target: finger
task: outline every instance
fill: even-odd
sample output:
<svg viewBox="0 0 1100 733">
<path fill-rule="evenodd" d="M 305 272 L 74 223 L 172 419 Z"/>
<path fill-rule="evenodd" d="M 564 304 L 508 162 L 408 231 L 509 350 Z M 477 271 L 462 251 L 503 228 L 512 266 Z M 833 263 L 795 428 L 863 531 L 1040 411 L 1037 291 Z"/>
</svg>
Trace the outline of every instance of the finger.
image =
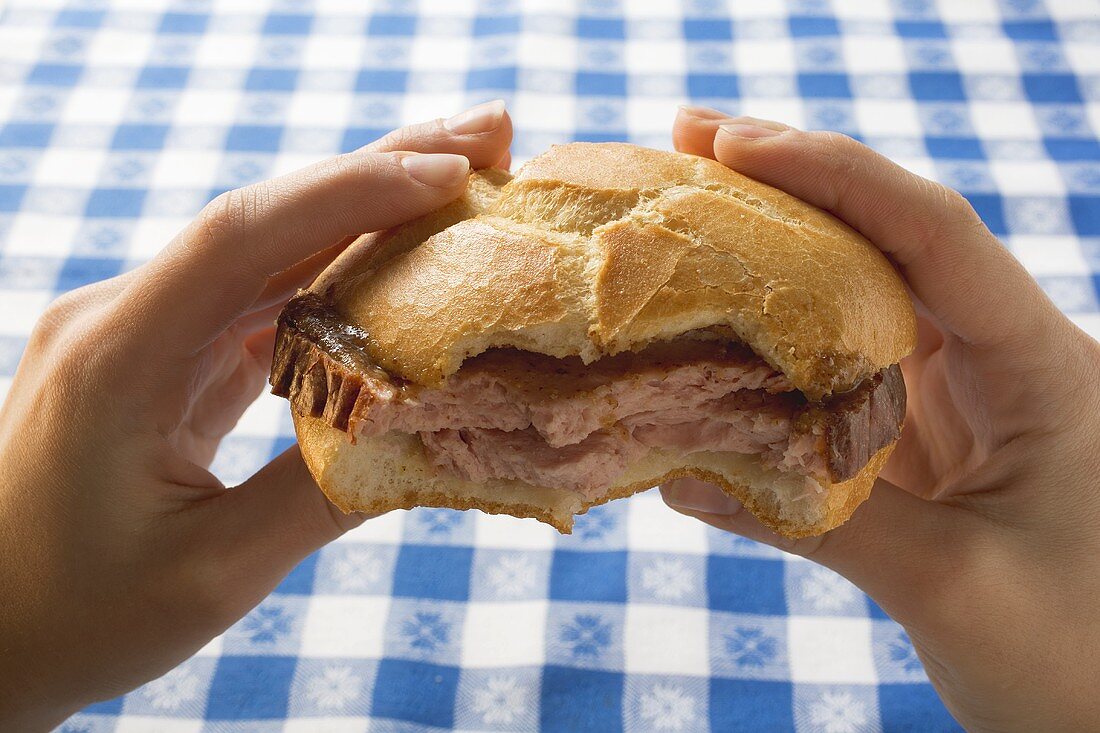
<svg viewBox="0 0 1100 733">
<path fill-rule="evenodd" d="M 204 520 L 208 526 L 206 541 L 216 545 L 214 555 L 221 566 L 218 570 L 227 583 L 247 586 L 258 601 L 272 589 L 306 556 L 365 521 L 369 516 L 362 514 L 345 514 L 331 504 L 317 486 L 305 465 L 297 445 L 285 451 L 241 485 L 224 493 L 211 502 Z"/>
<path fill-rule="evenodd" d="M 424 153 L 449 153 L 465 155 L 474 169 L 493 167 L 507 154 L 512 139 L 513 127 L 502 99 L 481 104 L 459 113 L 448 119 L 439 119 L 398 129 L 375 142 L 367 145 L 365 150 L 372 152 L 414 151 Z"/>
<path fill-rule="evenodd" d="M 275 305 L 282 305 L 298 290 L 314 280 L 319 273 L 326 267 L 345 249 L 359 237 L 355 235 L 349 235 L 333 246 L 326 248 L 283 271 L 269 278 L 264 290 L 250 308 L 254 311 L 263 310 Z"/>
<path fill-rule="evenodd" d="M 498 167 L 507 169 L 510 162 L 509 146 L 512 138 L 512 123 L 502 100 L 495 100 L 471 108 L 446 120 L 440 119 L 395 130 L 377 141 L 366 146 L 365 150 L 379 153 L 405 151 L 421 153 L 449 153 L 465 155 L 473 168 Z M 311 281 L 344 249 L 358 238 L 353 235 L 280 273 L 272 278 L 253 308 L 265 308 L 276 302 L 283 302 L 299 288 Z"/>
<path fill-rule="evenodd" d="M 931 597 L 937 583 L 944 583 L 943 574 L 953 566 L 944 553 L 949 550 L 960 550 L 968 522 L 958 512 L 939 504 L 922 500 L 882 480 L 877 481 L 869 499 L 861 505 L 846 523 L 820 536 L 800 539 L 789 539 L 766 527 L 739 503 L 716 487 L 693 479 L 680 479 L 661 486 L 661 494 L 667 504 L 680 513 L 695 517 L 710 525 L 818 562 L 846 577 L 870 595 L 889 613 L 900 621 L 908 613 L 915 613 L 922 597 Z"/>
<path fill-rule="evenodd" d="M 720 124 L 730 121 L 734 118 L 720 111 L 707 108 L 682 105 L 678 110 L 674 123 L 672 136 L 675 149 L 679 151 L 713 159 L 714 155 L 714 139 Z"/>
<path fill-rule="evenodd" d="M 140 337 L 147 352 L 175 357 L 188 356 L 204 347 L 258 300 L 271 278 L 347 236 L 387 228 L 432 211 L 456 198 L 464 189 L 470 164 L 465 157 L 449 154 L 381 153 L 360 151 L 331 159 L 283 177 L 223 194 L 206 207 L 201 215 L 153 262 L 146 277 L 132 284 L 122 298 L 127 311 L 140 313 L 145 327 Z"/>
<path fill-rule="evenodd" d="M 1009 341 L 1030 346 L 1050 330 L 1055 309 L 1029 274 L 985 227 L 969 203 L 956 192 L 903 169 L 867 147 L 839 133 L 799 131 L 779 123 L 744 117 L 731 120 L 696 117 L 684 110 L 676 122 L 675 139 L 697 149 L 712 128 L 714 158 L 744 174 L 784 190 L 839 217 L 877 245 L 899 265 L 912 290 L 944 326 L 968 344 L 1002 345 Z"/>
</svg>

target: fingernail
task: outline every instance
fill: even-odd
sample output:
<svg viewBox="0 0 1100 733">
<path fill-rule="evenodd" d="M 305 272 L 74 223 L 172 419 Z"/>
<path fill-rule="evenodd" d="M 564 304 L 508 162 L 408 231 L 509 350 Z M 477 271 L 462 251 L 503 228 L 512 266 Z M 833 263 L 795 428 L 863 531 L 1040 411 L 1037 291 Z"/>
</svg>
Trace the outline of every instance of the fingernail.
<svg viewBox="0 0 1100 733">
<path fill-rule="evenodd" d="M 475 134 L 489 132 L 499 127 L 505 108 L 505 103 L 502 98 L 477 105 L 453 116 L 444 122 L 444 127 L 451 132 L 458 134 Z"/>
<path fill-rule="evenodd" d="M 752 118 L 739 118 L 738 120 L 718 126 L 721 131 L 734 136 L 749 139 L 756 139 L 776 136 L 789 130 L 789 127 L 777 122 Z"/>
<path fill-rule="evenodd" d="M 742 503 L 722 492 L 718 487 L 698 480 L 685 478 L 667 482 L 660 489 L 665 502 L 674 508 L 721 515 L 734 515 L 742 509 Z"/>
<path fill-rule="evenodd" d="M 452 154 L 413 154 L 404 155 L 401 159 L 401 164 L 412 178 L 426 185 L 443 188 L 455 186 L 465 178 L 469 171 L 469 160 L 464 156 Z"/>
<path fill-rule="evenodd" d="M 681 112 L 688 115 L 702 119 L 710 120 L 719 119 L 729 119 L 730 116 L 715 109 L 701 106 L 689 105 L 685 104 L 678 107 Z"/>
</svg>

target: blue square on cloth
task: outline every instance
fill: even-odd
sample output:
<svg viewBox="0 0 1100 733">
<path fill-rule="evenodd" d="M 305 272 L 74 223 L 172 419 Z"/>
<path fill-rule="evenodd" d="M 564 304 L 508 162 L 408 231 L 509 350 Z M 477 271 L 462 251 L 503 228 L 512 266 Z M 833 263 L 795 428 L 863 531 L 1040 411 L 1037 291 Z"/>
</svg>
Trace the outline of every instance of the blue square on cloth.
<svg viewBox="0 0 1100 733">
<path fill-rule="evenodd" d="M 0 147 L 10 148 L 15 147 L 26 147 L 43 148 L 47 147 L 54 129 L 54 124 L 32 123 L 17 123 L 11 122 L 0 128 Z"/>
<path fill-rule="evenodd" d="M 93 703 L 82 710 L 83 713 L 91 714 L 112 715 L 119 715 L 122 711 L 124 699 L 123 696 L 109 700 Z"/>
<path fill-rule="evenodd" d="M 710 682 L 710 717 L 711 729 L 715 731 L 760 730 L 794 730 L 792 714 L 793 687 L 790 682 L 713 678 Z"/>
<path fill-rule="evenodd" d="M 1024 73 L 1021 77 L 1026 96 L 1030 101 L 1038 103 L 1049 103 L 1080 104 L 1082 99 L 1076 76 L 1072 74 Z"/>
<path fill-rule="evenodd" d="M 837 73 L 809 73 L 798 75 L 798 88 L 801 95 L 808 98 L 835 98 L 850 99 L 852 94 L 847 74 Z"/>
<path fill-rule="evenodd" d="M 716 18 L 708 19 L 684 19 L 683 24 L 684 37 L 689 40 L 712 41 L 728 41 L 733 39 L 732 23 L 729 19 Z"/>
<path fill-rule="evenodd" d="M 466 73 L 466 90 L 484 90 L 488 89 L 499 90 L 512 90 L 516 87 L 517 71 L 515 67 L 500 67 L 496 68 L 472 69 Z"/>
<path fill-rule="evenodd" d="M 370 17 L 367 28 L 368 34 L 374 36 L 411 36 L 415 35 L 417 18 L 410 15 L 377 14 Z"/>
<path fill-rule="evenodd" d="M 276 152 L 279 148 L 283 131 L 283 127 L 258 125 L 234 125 L 229 131 L 226 138 L 225 149 L 232 152 Z"/>
<path fill-rule="evenodd" d="M 789 25 L 791 36 L 796 37 L 839 36 L 839 27 L 835 18 L 819 16 L 792 16 L 789 20 Z"/>
<path fill-rule="evenodd" d="M 298 71 L 294 69 L 266 68 L 254 68 L 249 71 L 245 84 L 245 89 L 249 91 L 293 91 L 297 83 Z"/>
<path fill-rule="evenodd" d="M 218 660 L 211 687 L 217 692 L 209 697 L 206 715 L 207 720 L 276 719 L 285 717 L 289 690 L 295 671 L 296 657 L 223 656 Z"/>
<path fill-rule="evenodd" d="M 0 184 L 0 212 L 18 212 L 27 190 L 27 185 L 6 185 Z"/>
<path fill-rule="evenodd" d="M 184 67 L 156 66 L 148 66 L 142 70 L 135 84 L 136 88 L 182 88 L 186 85 L 189 74 L 189 69 Z"/>
<path fill-rule="evenodd" d="M 203 13 L 188 13 L 170 12 L 163 15 L 158 29 L 158 33 L 195 34 L 200 34 L 205 31 L 210 15 Z"/>
<path fill-rule="evenodd" d="M 1077 234 L 1085 237 L 1100 236 L 1100 197 L 1092 196 L 1070 195 L 1069 200 L 1069 208 L 1072 221 Z"/>
<path fill-rule="evenodd" d="M 111 150 L 159 150 L 163 148 L 169 129 L 169 125 L 135 124 L 122 124 L 117 127 L 111 143 Z"/>
<path fill-rule="evenodd" d="M 966 101 L 966 95 L 963 87 L 961 75 L 956 72 L 911 72 L 909 76 L 910 88 L 915 99 L 921 101 Z"/>
<path fill-rule="evenodd" d="M 1100 141 L 1093 139 L 1055 138 L 1047 138 L 1043 141 L 1047 152 L 1053 160 L 1063 161 L 1100 160 Z"/>
<path fill-rule="evenodd" d="M 34 66 L 28 75 L 26 80 L 28 84 L 64 87 L 74 86 L 79 79 L 84 67 L 76 65 L 41 63 Z"/>
<path fill-rule="evenodd" d="M 483 15 L 475 18 L 472 27 L 473 36 L 481 36 L 517 33 L 520 29 L 520 17 L 516 15 L 497 15 L 491 16 Z"/>
<path fill-rule="evenodd" d="M 572 140 L 578 142 L 619 142 L 626 138 L 628 134 L 624 131 L 620 132 L 608 132 L 588 131 L 580 130 L 575 133 Z"/>
<path fill-rule="evenodd" d="M 576 76 L 576 94 L 581 95 L 610 96 L 626 96 L 626 73 L 578 72 Z"/>
<path fill-rule="evenodd" d="M 113 188 L 100 188 L 92 191 L 88 199 L 85 209 L 85 216 L 92 217 L 136 217 L 140 216 L 146 193 L 145 189 Z"/>
<path fill-rule="evenodd" d="M 303 594 L 308 596 L 312 591 L 319 553 L 315 552 L 299 563 L 279 584 L 275 589 L 275 593 L 290 594 Z"/>
<path fill-rule="evenodd" d="M 980 139 L 967 137 L 938 137 L 926 137 L 925 142 L 929 154 L 935 159 L 951 159 L 982 160 L 986 158 Z"/>
<path fill-rule="evenodd" d="M 340 147 L 340 152 L 348 152 L 357 149 L 374 141 L 385 135 L 390 130 L 383 128 L 368 128 L 350 127 L 345 130 Z"/>
<path fill-rule="evenodd" d="M 994 235 L 1002 236 L 1009 233 L 1004 212 L 1004 203 L 1002 197 L 997 194 L 980 194 L 963 192 L 966 197 L 989 229 Z"/>
<path fill-rule="evenodd" d="M 739 87 L 737 75 L 731 74 L 714 74 L 688 73 L 687 78 L 688 95 L 693 98 L 734 98 L 739 97 Z"/>
<path fill-rule="evenodd" d="M 1006 36 L 1013 40 L 1020 41 L 1053 41 L 1058 40 L 1057 32 L 1054 23 L 1048 20 L 1031 20 L 1027 21 L 1007 21 L 1003 23 L 1003 29 Z"/>
<path fill-rule="evenodd" d="M 94 28 L 100 26 L 105 16 L 105 11 L 99 10 L 90 10 L 62 9 L 55 17 L 54 22 L 54 26 L 60 28 Z"/>
<path fill-rule="evenodd" d="M 280 13 L 272 13 L 266 17 L 262 31 L 263 35 L 307 35 L 311 30 L 313 19 L 312 15 L 302 14 Z"/>
<path fill-rule="evenodd" d="M 936 39 L 944 39 L 947 37 L 945 25 L 939 21 L 909 20 L 899 20 L 895 22 L 895 28 L 899 36 L 905 38 Z"/>
<path fill-rule="evenodd" d="M 624 21 L 620 18 L 608 18 L 581 16 L 577 18 L 576 31 L 578 37 L 590 39 L 621 39 L 625 38 Z"/>
<path fill-rule="evenodd" d="M 541 724 L 539 730 L 543 733 L 571 733 L 575 731 L 611 731 L 622 730 L 622 712 L 623 674 L 594 670 L 581 670 L 547 665 L 543 673 L 541 703 Z"/>
<path fill-rule="evenodd" d="M 364 69 L 359 72 L 355 84 L 355 91 L 360 92 L 404 92 L 406 88 L 408 72 L 403 70 L 383 69 Z"/>
<path fill-rule="evenodd" d="M 787 612 L 784 577 L 784 565 L 782 561 L 714 556 L 709 556 L 707 563 L 707 583 L 708 605 L 712 610 L 742 613 L 776 614 L 781 615 Z"/>
<path fill-rule="evenodd" d="M 124 264 L 123 260 L 112 258 L 67 257 L 57 276 L 56 289 L 60 292 L 77 288 L 116 276 L 121 272 Z"/>
<path fill-rule="evenodd" d="M 622 551 L 597 551 L 593 552 L 558 550 L 554 553 L 550 576 L 550 596 L 551 600 L 622 602 L 626 601 L 627 554 Z"/>
<path fill-rule="evenodd" d="M 376 718 L 387 718 L 449 729 L 453 726 L 454 703 L 459 674 L 457 668 L 428 663 L 384 658 L 379 664 L 375 681 L 371 713 Z"/>
<path fill-rule="evenodd" d="M 867 601 L 869 616 L 873 619 L 888 619 L 890 618 L 882 608 L 869 597 L 867 597 Z"/>
<path fill-rule="evenodd" d="M 472 548 L 405 544 L 400 549 L 395 567 L 393 596 L 463 601 L 468 600 L 473 552 Z"/>
<path fill-rule="evenodd" d="M 878 687 L 878 700 L 882 721 L 905 721 L 906 729 L 928 733 L 943 733 L 963 730 L 951 716 L 937 697 L 931 684 L 884 684 L 880 683 Z"/>
</svg>

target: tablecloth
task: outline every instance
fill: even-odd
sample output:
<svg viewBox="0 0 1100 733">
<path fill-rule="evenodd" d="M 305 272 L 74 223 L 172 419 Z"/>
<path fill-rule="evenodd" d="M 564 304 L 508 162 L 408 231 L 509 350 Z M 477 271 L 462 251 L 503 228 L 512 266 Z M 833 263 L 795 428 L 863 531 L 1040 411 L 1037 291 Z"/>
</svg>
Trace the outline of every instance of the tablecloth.
<svg viewBox="0 0 1100 733">
<path fill-rule="evenodd" d="M 430 2 L 184 0 L 22 1 L 7 3 L 0 24 L 0 388 L 6 391 L 33 323 L 49 300 L 66 290 L 118 274 L 151 256 L 214 194 L 359 146 L 402 123 L 448 115 L 472 103 L 503 96 L 515 119 L 518 162 L 562 140 L 623 140 L 664 148 L 677 103 L 694 103 L 853 134 L 911 169 L 960 189 L 1063 310 L 1094 335 L 1100 332 L 1097 298 L 1100 262 L 1100 7 L 1094 0 L 929 0 L 672 2 L 461 0 Z M 856 588 L 826 569 L 677 516 L 651 492 L 590 511 L 567 538 L 533 522 L 437 509 L 397 512 L 372 521 L 306 560 L 256 609 L 179 668 L 123 697 L 91 706 L 62 725 L 63 731 L 825 731 L 957 730 L 929 685 L 906 634 Z M 227 483 L 240 481 L 293 441 L 286 403 L 266 395 L 250 409 L 219 452 L 213 470 Z"/>
</svg>

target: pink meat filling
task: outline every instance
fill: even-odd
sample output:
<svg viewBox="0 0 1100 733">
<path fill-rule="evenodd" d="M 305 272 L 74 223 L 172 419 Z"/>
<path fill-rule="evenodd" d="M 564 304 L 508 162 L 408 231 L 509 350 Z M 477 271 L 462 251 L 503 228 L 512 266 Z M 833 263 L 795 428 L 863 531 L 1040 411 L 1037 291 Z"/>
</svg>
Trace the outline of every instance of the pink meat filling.
<svg viewBox="0 0 1100 733">
<path fill-rule="evenodd" d="M 750 351 L 714 342 L 688 342 L 636 354 L 606 358 L 592 365 L 515 351 L 493 351 L 471 359 L 440 387 L 406 394 L 397 388 L 374 389 L 369 409 L 355 418 L 357 433 L 371 437 L 391 431 L 418 433 L 430 460 L 441 469 L 477 483 L 498 477 L 577 491 L 591 500 L 612 485 L 628 466 L 654 447 L 684 455 L 700 451 L 728 451 L 759 456 L 767 466 L 809 475 L 824 473 L 819 435 L 792 433 L 792 419 L 804 400 L 783 376 Z"/>
</svg>

